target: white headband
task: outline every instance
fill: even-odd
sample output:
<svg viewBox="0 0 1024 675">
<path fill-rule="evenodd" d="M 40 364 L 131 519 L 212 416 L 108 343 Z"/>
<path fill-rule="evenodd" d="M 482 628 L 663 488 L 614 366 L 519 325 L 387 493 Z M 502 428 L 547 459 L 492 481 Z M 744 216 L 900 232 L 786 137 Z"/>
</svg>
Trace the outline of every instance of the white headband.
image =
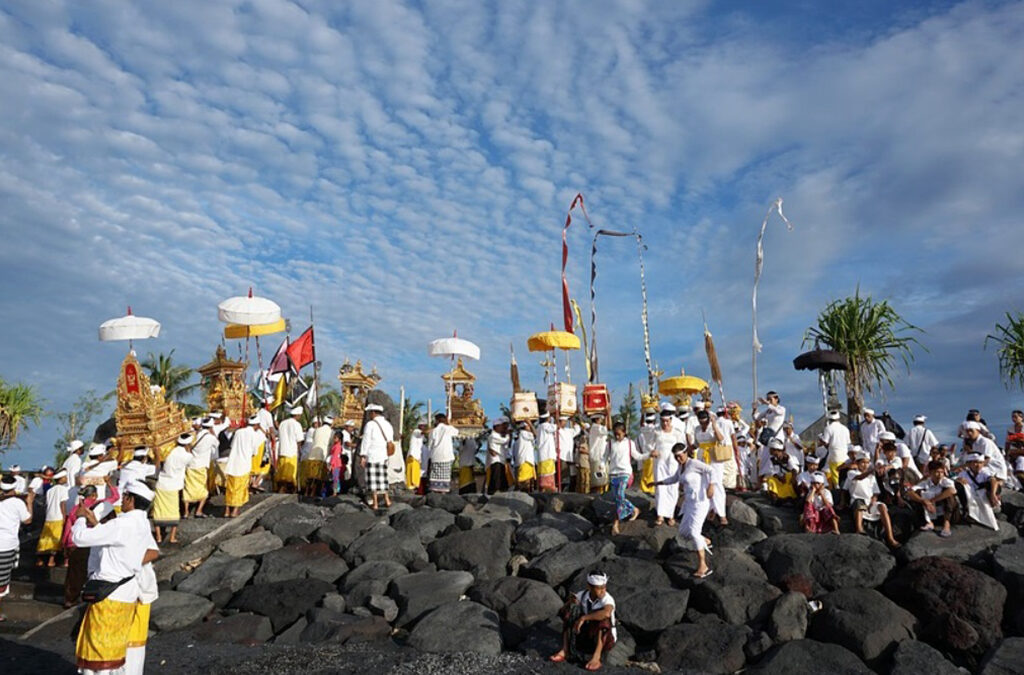
<svg viewBox="0 0 1024 675">
<path fill-rule="evenodd" d="M 607 585 L 608 578 L 607 575 L 601 574 L 589 574 L 586 580 L 588 585 L 602 587 Z"/>
</svg>

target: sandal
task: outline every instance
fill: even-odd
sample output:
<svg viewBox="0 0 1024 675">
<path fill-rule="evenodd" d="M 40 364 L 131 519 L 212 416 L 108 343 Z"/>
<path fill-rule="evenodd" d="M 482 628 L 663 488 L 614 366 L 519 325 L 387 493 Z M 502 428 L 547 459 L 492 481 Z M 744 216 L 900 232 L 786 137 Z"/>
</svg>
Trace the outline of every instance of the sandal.
<svg viewBox="0 0 1024 675">
<path fill-rule="evenodd" d="M 947 538 L 951 536 L 951 534 L 952 534 L 950 530 L 943 530 L 938 532 L 938 536 L 943 538 Z"/>
<path fill-rule="evenodd" d="M 714 570 L 708 569 L 702 574 L 698 574 L 695 572 L 692 576 L 697 579 L 702 579 L 706 578 L 712 574 Z"/>
<path fill-rule="evenodd" d="M 920 527 L 920 531 L 932 531 L 935 529 L 933 524 L 929 523 Z"/>
</svg>

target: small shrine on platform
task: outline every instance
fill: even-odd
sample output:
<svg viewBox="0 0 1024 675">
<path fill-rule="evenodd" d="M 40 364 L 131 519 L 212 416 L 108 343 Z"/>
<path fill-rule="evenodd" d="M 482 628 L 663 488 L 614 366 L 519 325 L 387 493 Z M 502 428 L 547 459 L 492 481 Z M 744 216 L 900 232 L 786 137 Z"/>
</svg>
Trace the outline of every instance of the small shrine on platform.
<svg viewBox="0 0 1024 675">
<path fill-rule="evenodd" d="M 159 453 L 161 457 L 174 446 L 179 435 L 188 431 L 190 427 L 180 406 L 172 401 L 167 401 L 162 387 L 150 384 L 149 378 L 143 371 L 133 352 L 130 352 L 121 364 L 117 387 L 117 407 L 115 413 L 118 448 L 122 458 L 130 457 L 132 449 L 137 446 L 147 446 L 155 453 Z"/>
<path fill-rule="evenodd" d="M 208 410 L 221 412 L 234 423 L 245 418 L 243 408 L 246 394 L 245 381 L 246 363 L 229 359 L 223 346 L 218 345 L 213 360 L 197 369 L 202 378 L 201 385 Z"/>
<path fill-rule="evenodd" d="M 364 415 L 364 410 L 368 393 L 376 387 L 382 379 L 375 367 L 368 373 L 364 373 L 361 361 L 357 361 L 354 367 L 347 358 L 339 370 L 338 378 L 341 384 L 341 404 L 339 414 L 335 421 L 335 426 L 341 427 L 346 420 L 353 420 L 359 425 Z"/>
<path fill-rule="evenodd" d="M 485 423 L 485 416 L 483 408 L 479 400 L 473 397 L 476 377 L 465 368 L 461 356 L 457 362 L 455 368 L 440 376 L 445 384 L 445 396 L 450 398 L 450 406 L 449 423 L 467 435 L 475 434 L 483 430 Z"/>
</svg>

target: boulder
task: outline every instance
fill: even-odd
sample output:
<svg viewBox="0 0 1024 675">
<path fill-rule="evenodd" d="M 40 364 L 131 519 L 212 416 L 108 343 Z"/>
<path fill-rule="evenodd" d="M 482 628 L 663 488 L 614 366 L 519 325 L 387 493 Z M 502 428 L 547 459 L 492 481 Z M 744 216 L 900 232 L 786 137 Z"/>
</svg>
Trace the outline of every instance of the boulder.
<svg viewBox="0 0 1024 675">
<path fill-rule="evenodd" d="M 543 513 L 571 513 L 583 515 L 591 512 L 591 503 L 594 497 L 572 492 L 561 492 L 557 493 L 545 493 L 536 496 Z"/>
<path fill-rule="evenodd" d="M 657 641 L 657 662 L 662 670 L 673 670 L 692 669 L 703 673 L 720 674 L 733 673 L 743 668 L 745 661 L 744 648 L 751 630 L 745 626 L 731 626 L 713 621 L 705 621 L 700 623 L 675 625 L 662 632 Z"/>
<path fill-rule="evenodd" d="M 442 509 L 454 515 L 459 513 L 466 507 L 467 503 L 465 499 L 457 494 L 432 492 L 427 495 L 425 500 L 426 506 L 437 509 Z"/>
<path fill-rule="evenodd" d="M 812 616 L 808 636 L 819 641 L 842 645 L 870 664 L 877 662 L 898 643 L 915 637 L 916 619 L 911 613 L 901 608 L 876 590 L 847 588 L 829 593 L 821 598 L 823 608 Z"/>
<path fill-rule="evenodd" d="M 392 505 L 385 509 L 385 515 L 390 518 L 404 511 L 412 510 L 413 506 L 407 503 L 399 501 L 393 501 Z"/>
<path fill-rule="evenodd" d="M 569 541 L 581 541 L 589 537 L 595 529 L 594 524 L 586 518 L 578 514 L 567 512 L 560 512 L 552 513 L 544 512 L 528 522 L 551 527 L 565 534 Z"/>
<path fill-rule="evenodd" d="M 318 541 L 326 543 L 337 553 L 341 553 L 361 535 L 383 519 L 368 511 L 357 511 L 337 514 L 330 518 L 322 527 L 315 531 L 314 538 Z M 340 504 L 338 508 L 348 504 Z"/>
<path fill-rule="evenodd" d="M 334 590 L 334 585 L 315 579 L 294 579 L 290 580 L 250 586 L 240 591 L 231 601 L 229 608 L 260 614 L 270 618 L 274 632 L 283 631 L 308 610 L 321 601 L 323 597 Z"/>
<path fill-rule="evenodd" d="M 255 585 L 291 579 L 311 578 L 333 583 L 343 576 L 349 569 L 345 561 L 334 553 L 327 544 L 321 542 L 290 545 L 265 554 L 261 560 L 259 569 L 254 578 Z"/>
<path fill-rule="evenodd" d="M 875 588 L 883 583 L 897 563 L 884 544 L 868 537 L 856 534 L 824 535 L 804 533 L 773 536 L 751 547 L 751 551 L 767 573 L 769 581 L 780 586 L 786 578 L 794 576 L 809 578 L 813 581 L 815 592 L 827 591 L 850 587 Z"/>
<path fill-rule="evenodd" d="M 350 611 L 354 612 L 358 609 L 363 608 L 372 596 L 386 594 L 389 583 L 380 580 L 370 579 L 355 584 L 346 591 L 344 597 L 346 605 Z"/>
<path fill-rule="evenodd" d="M 487 506 L 501 506 L 509 509 L 519 514 L 520 518 L 527 518 L 532 516 L 536 513 L 537 507 L 535 499 L 528 493 L 517 491 L 511 491 L 496 494 L 491 496 L 487 502 Z"/>
<path fill-rule="evenodd" d="M 403 565 L 395 561 L 381 560 L 371 560 L 355 568 L 345 576 L 340 586 L 341 590 L 346 593 L 350 591 L 358 584 L 368 581 L 376 581 L 383 582 L 386 586 L 392 579 L 408 574 L 409 570 Z"/>
<path fill-rule="evenodd" d="M 218 547 L 218 552 L 235 557 L 259 557 L 266 553 L 282 548 L 284 544 L 281 538 L 266 530 L 259 530 L 253 533 L 223 541 Z"/>
<path fill-rule="evenodd" d="M 592 515 L 593 521 L 598 524 L 610 524 L 617 518 L 617 510 L 614 495 L 610 490 L 596 496 L 591 503 Z"/>
<path fill-rule="evenodd" d="M 557 529 L 547 526 L 528 523 L 522 525 L 516 530 L 514 550 L 531 558 L 540 555 L 549 550 L 568 542 L 566 535 Z"/>
<path fill-rule="evenodd" d="M 419 509 L 407 510 L 399 513 L 391 518 L 391 525 L 397 532 L 408 532 L 415 533 L 419 538 L 422 544 L 426 545 L 438 537 L 455 522 L 455 516 L 444 510 L 424 507 Z"/>
<path fill-rule="evenodd" d="M 176 591 L 209 597 L 221 591 L 227 593 L 229 597 L 239 590 L 253 577 L 257 564 L 255 560 L 247 558 L 236 558 L 222 554 L 214 554 L 194 571 L 190 576 L 177 585 Z"/>
<path fill-rule="evenodd" d="M 708 563 L 715 572 L 707 579 L 713 579 L 723 583 L 727 580 L 738 579 L 754 579 L 767 582 L 767 576 L 752 556 L 738 549 L 716 549 L 714 555 L 708 557 Z M 694 580 L 693 573 L 698 564 L 696 553 L 692 550 L 673 555 L 664 561 L 663 568 L 674 586 L 681 588 L 690 588 L 704 581 Z"/>
<path fill-rule="evenodd" d="M 675 537 L 676 532 L 673 528 L 661 527 L 651 527 L 647 521 L 639 520 L 621 522 L 619 534 L 610 536 L 612 540 L 616 545 L 616 552 L 621 555 L 642 555 L 651 554 L 656 556 L 662 553 L 666 548 L 667 543 Z"/>
<path fill-rule="evenodd" d="M 801 533 L 803 530 L 799 522 L 800 511 L 795 508 L 787 506 L 775 506 L 761 496 L 747 499 L 746 504 L 755 510 L 758 516 L 757 526 L 768 535 Z"/>
<path fill-rule="evenodd" d="M 1003 521 L 998 521 L 999 529 L 993 530 L 979 525 L 957 526 L 952 529 L 952 536 L 946 538 L 938 537 L 935 532 L 916 531 L 900 549 L 900 553 L 907 561 L 927 557 L 942 557 L 961 562 L 967 562 L 974 558 L 979 558 L 987 551 L 1000 545 L 1017 541 L 1018 536 L 1015 528 Z"/>
<path fill-rule="evenodd" d="M 330 611 L 340 613 L 344 613 L 347 607 L 346 601 L 343 595 L 336 593 L 330 593 L 325 595 L 321 602 L 323 608 Z"/>
<path fill-rule="evenodd" d="M 612 557 L 597 565 L 609 578 L 608 589 L 617 599 L 621 593 L 647 588 L 653 589 L 664 588 L 672 588 L 672 582 L 660 565 L 653 561 L 632 557 Z M 583 569 L 574 575 L 567 584 L 567 588 L 572 591 L 578 591 L 586 588 L 586 578 L 591 570 Z"/>
<path fill-rule="evenodd" d="M 996 548 L 993 554 L 992 566 L 994 575 L 1005 586 L 1008 596 L 1007 608 L 1024 608 L 1024 541 L 1018 541 L 1011 544 L 1003 544 Z"/>
<path fill-rule="evenodd" d="M 602 661 L 604 665 L 615 667 L 624 667 L 636 655 L 637 643 L 633 636 L 627 628 L 622 625 L 618 625 L 616 630 L 617 636 L 616 643 L 612 649 L 602 655 Z"/>
<path fill-rule="evenodd" d="M 884 587 L 885 594 L 901 606 L 914 612 L 919 622 L 919 637 L 946 652 L 950 651 L 970 664 L 975 664 L 987 650 L 997 644 L 1002 637 L 1001 623 L 1007 590 L 995 580 L 981 572 L 945 558 L 922 558 L 911 562 L 896 574 Z"/>
<path fill-rule="evenodd" d="M 321 508 L 310 504 L 296 503 L 289 503 L 273 508 L 260 519 L 259 525 L 271 532 L 283 541 L 287 542 L 292 539 L 307 538 L 315 531 L 325 524 L 326 518 Z"/>
<path fill-rule="evenodd" d="M 170 590 L 160 591 L 159 597 L 152 604 L 150 612 L 150 621 L 152 626 L 160 631 L 168 631 L 177 630 L 189 627 L 198 623 L 214 609 L 214 603 L 204 597 L 188 593 Z"/>
<path fill-rule="evenodd" d="M 274 634 L 271 621 L 267 617 L 249 613 L 240 613 L 233 615 L 214 619 L 199 625 L 193 632 L 194 637 L 198 642 L 229 643 L 248 645 L 256 645 L 264 643 L 271 639 Z"/>
<path fill-rule="evenodd" d="M 507 523 L 515 527 L 523 521 L 522 516 L 516 511 L 506 506 L 487 504 L 481 507 L 476 507 L 469 505 L 459 514 L 455 518 L 455 523 L 460 530 L 469 530 L 478 529 L 494 523 Z"/>
<path fill-rule="evenodd" d="M 520 570 L 522 576 L 539 580 L 553 586 L 563 583 L 579 570 L 590 567 L 599 561 L 610 557 L 614 552 L 614 543 L 606 540 L 590 540 L 578 542 L 571 542 L 549 551 L 536 558 Z"/>
<path fill-rule="evenodd" d="M 450 534 L 430 543 L 427 549 L 430 561 L 434 562 L 440 570 L 466 570 L 475 577 L 481 579 L 493 579 L 505 576 L 511 553 L 510 547 L 513 530 L 511 525 L 504 523 L 496 523 L 483 528 Z"/>
<path fill-rule="evenodd" d="M 276 636 L 273 641 L 274 644 L 291 645 L 296 645 L 300 643 L 302 634 L 308 624 L 306 618 L 300 617 L 297 621 Z"/>
<path fill-rule="evenodd" d="M 382 618 L 389 623 L 394 622 L 399 613 L 399 609 L 394 600 L 384 595 L 371 595 L 366 604 L 371 613 Z"/>
<path fill-rule="evenodd" d="M 919 675 L 923 673 L 930 675 L 959 675 L 962 671 L 952 663 L 946 660 L 942 653 L 925 643 L 915 640 L 904 640 L 898 644 L 894 652 L 892 661 L 893 665 L 888 675 Z"/>
<path fill-rule="evenodd" d="M 680 622 L 685 614 L 690 594 L 690 591 L 667 588 L 641 588 L 629 593 L 612 594 L 616 602 L 616 618 L 632 631 L 652 637 L 656 634 Z"/>
<path fill-rule="evenodd" d="M 343 644 L 349 642 L 364 642 L 385 639 L 390 635 L 391 628 L 382 616 L 373 616 L 368 610 L 361 608 L 366 612 L 366 616 L 338 613 L 322 609 L 311 610 L 307 615 L 308 624 L 303 630 L 299 638 L 301 643 L 322 643 Z"/>
<path fill-rule="evenodd" d="M 564 603 L 550 586 L 534 580 L 517 577 L 504 577 L 499 579 L 477 583 L 468 590 L 468 598 L 497 612 L 502 620 L 520 629 L 525 629 L 555 616 Z"/>
<path fill-rule="evenodd" d="M 399 611 L 396 626 L 401 627 L 410 625 L 418 621 L 427 613 L 445 603 L 458 600 L 467 591 L 474 581 L 472 574 L 464 571 L 439 571 L 437 572 L 424 572 L 407 575 L 393 579 L 388 588 L 388 595 L 396 601 Z"/>
<path fill-rule="evenodd" d="M 856 655 L 839 645 L 822 643 L 807 639 L 788 642 L 769 651 L 757 665 L 747 669 L 747 673 L 757 673 L 763 675 L 793 675 L 799 673 L 828 673 L 828 675 L 873 675 L 873 671 L 866 666 Z"/>
<path fill-rule="evenodd" d="M 753 545 L 766 539 L 767 535 L 763 531 L 756 527 L 740 522 L 730 522 L 730 526 L 715 529 L 709 535 L 716 550 L 727 549 L 747 550 Z"/>
<path fill-rule="evenodd" d="M 757 511 L 747 504 L 742 499 L 731 496 L 727 496 L 726 514 L 731 525 L 738 524 L 742 524 L 754 527 L 758 526 L 758 515 Z"/>
<path fill-rule="evenodd" d="M 361 535 L 346 548 L 342 555 L 351 566 L 358 566 L 369 560 L 384 560 L 397 562 L 407 566 L 416 559 L 428 561 L 427 553 L 416 534 L 407 532 L 398 532 L 386 524 L 378 524 Z"/>
<path fill-rule="evenodd" d="M 806 635 L 808 624 L 808 604 L 806 596 L 800 593 L 791 591 L 784 594 L 777 599 L 771 612 L 767 626 L 767 632 L 770 638 L 776 643 L 780 643 L 803 639 Z"/>
<path fill-rule="evenodd" d="M 499 619 L 494 611 L 472 601 L 454 601 L 439 606 L 420 620 L 409 635 L 408 644 L 417 649 L 427 652 L 468 652 L 496 656 L 501 652 L 502 645 L 499 628 Z"/>
<path fill-rule="evenodd" d="M 739 625 L 754 621 L 762 621 L 767 618 L 776 599 L 782 594 L 780 590 L 763 579 L 747 576 L 734 576 L 715 568 L 715 574 L 694 585 L 691 594 L 691 604 L 700 611 L 715 614 L 728 624 Z"/>
<path fill-rule="evenodd" d="M 982 664 L 980 675 L 1017 675 L 1021 673 L 1024 662 L 1024 638 L 1015 637 L 1002 640 L 986 657 Z"/>
</svg>

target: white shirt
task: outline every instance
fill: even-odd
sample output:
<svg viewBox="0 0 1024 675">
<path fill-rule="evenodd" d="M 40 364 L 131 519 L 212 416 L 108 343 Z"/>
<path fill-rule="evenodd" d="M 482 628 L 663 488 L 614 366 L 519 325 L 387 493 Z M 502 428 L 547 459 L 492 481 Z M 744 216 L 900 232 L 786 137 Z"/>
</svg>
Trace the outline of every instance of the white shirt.
<svg viewBox="0 0 1024 675">
<path fill-rule="evenodd" d="M 929 478 L 922 481 L 913 486 L 912 489 L 920 494 L 921 497 L 932 501 L 947 489 L 955 489 L 955 485 L 953 480 L 947 477 L 943 477 L 939 483 L 935 483 Z"/>
<path fill-rule="evenodd" d="M 784 459 L 784 463 L 781 465 L 769 460 L 769 474 L 782 478 L 788 473 L 800 471 L 800 466 L 796 459 L 790 455 L 787 454 Z"/>
<path fill-rule="evenodd" d="M 294 416 L 282 421 L 278 430 L 278 442 L 277 451 L 279 457 L 291 457 L 293 458 L 298 456 L 299 448 L 303 440 L 303 430 L 300 422 Z"/>
<path fill-rule="evenodd" d="M 9 551 L 18 549 L 20 544 L 19 539 L 19 532 L 21 525 L 31 518 L 24 499 L 16 497 L 10 497 L 0 501 L 0 551 Z"/>
<path fill-rule="evenodd" d="M 958 473 L 957 478 L 966 480 L 969 486 L 976 490 L 987 490 L 989 482 L 994 475 L 989 469 L 983 466 L 977 474 L 972 474 L 969 469 L 965 468 Z"/>
<path fill-rule="evenodd" d="M 765 420 L 767 427 L 773 430 L 776 436 L 783 425 L 786 413 L 786 408 L 780 404 L 778 405 L 768 405 L 763 411 L 759 411 L 754 414 L 754 420 Z"/>
<path fill-rule="evenodd" d="M 871 422 L 863 421 L 860 427 L 861 445 L 868 452 L 873 454 L 877 446 L 880 434 L 886 430 L 881 420 L 876 418 Z"/>
<path fill-rule="evenodd" d="M 446 423 L 439 423 L 431 430 L 429 440 L 430 454 L 429 461 L 440 463 L 449 462 L 453 462 L 455 458 L 454 447 L 454 442 L 459 433 L 457 428 Z"/>
<path fill-rule="evenodd" d="M 579 426 L 574 425 L 558 429 L 557 450 L 561 461 L 572 463 L 576 462 L 575 443 L 575 439 L 579 434 L 581 430 Z"/>
<path fill-rule="evenodd" d="M 612 638 L 617 640 L 617 621 L 615 615 L 615 602 L 613 597 L 606 590 L 604 596 L 599 600 L 591 597 L 589 589 L 575 593 L 576 600 L 580 603 L 583 614 L 589 614 L 609 606 L 613 608 L 610 617 Z"/>
<path fill-rule="evenodd" d="M 78 475 L 81 469 L 82 461 L 81 456 L 75 453 L 71 453 L 65 460 L 61 468 L 67 471 L 68 481 L 68 486 L 73 486 L 78 484 Z"/>
<path fill-rule="evenodd" d="M 931 450 L 939 444 L 935 434 L 923 424 L 916 424 L 910 430 L 907 435 L 907 443 L 917 463 L 923 465 L 927 464 L 930 459 Z"/>
<path fill-rule="evenodd" d="M 271 412 L 265 408 L 261 408 L 255 413 L 260 422 L 261 427 L 268 436 L 276 428 L 274 422 L 273 416 Z"/>
<path fill-rule="evenodd" d="M 515 446 L 515 465 L 520 466 L 527 464 L 535 464 L 536 460 L 536 455 L 534 439 L 534 434 L 528 429 L 520 429 Z"/>
<path fill-rule="evenodd" d="M 326 461 L 328 459 L 329 451 L 333 430 L 331 426 L 327 424 L 322 424 L 314 430 L 312 441 L 312 447 L 306 460 Z M 376 419 L 382 419 L 381 416 Z M 381 462 L 386 461 L 382 459 Z"/>
<path fill-rule="evenodd" d="M 589 453 L 591 462 L 603 463 L 606 459 L 606 455 L 609 435 L 607 427 L 600 423 L 593 423 L 588 431 L 588 441 Z"/>
<path fill-rule="evenodd" d="M 634 442 L 626 436 L 621 441 L 613 439 L 609 445 L 608 457 L 609 471 L 609 476 L 629 475 L 632 473 L 631 460 L 634 454 L 639 455 Z"/>
<path fill-rule="evenodd" d="M 14 490 L 16 494 L 21 495 L 25 495 L 27 491 L 27 481 L 25 477 L 21 475 L 15 475 L 14 478 L 15 486 Z"/>
<path fill-rule="evenodd" d="M 409 442 L 409 446 L 408 457 L 418 462 L 422 462 L 422 450 L 424 443 L 424 434 L 419 428 L 413 430 Z"/>
<path fill-rule="evenodd" d="M 658 456 L 655 460 L 655 479 L 659 481 L 677 473 L 679 466 L 672 452 L 672 448 L 678 443 L 685 443 L 684 433 L 675 429 L 666 432 L 659 428 L 655 433 L 653 450 L 657 451 Z"/>
<path fill-rule="evenodd" d="M 827 462 L 830 464 L 845 464 L 848 460 L 849 447 L 851 443 L 851 438 L 849 430 L 841 421 L 836 420 L 828 423 L 824 431 L 824 439 L 828 448 Z"/>
<path fill-rule="evenodd" d="M 1000 448 L 991 440 L 983 436 L 979 436 L 973 443 L 972 447 L 972 451 L 982 454 L 989 460 L 986 466 L 995 477 L 1005 481 L 1007 478 L 1007 464 L 1004 456 Z"/>
<path fill-rule="evenodd" d="M 710 466 L 698 460 L 690 459 L 683 468 L 678 466 L 675 474 L 664 479 L 666 484 L 679 483 L 682 487 L 685 503 L 694 504 L 701 501 L 708 501 L 707 490 L 714 480 L 714 473 Z"/>
<path fill-rule="evenodd" d="M 90 557 L 96 555 L 97 565 L 89 577 L 107 581 L 119 581 L 127 577 L 133 579 L 118 587 L 108 598 L 118 602 L 133 603 L 139 598 L 139 584 L 136 577 L 142 568 L 142 561 L 151 540 L 150 527 L 145 511 L 133 510 L 90 528 L 83 517 L 76 519 L 72 529 L 72 541 L 78 548 L 90 547 Z"/>
<path fill-rule="evenodd" d="M 300 461 L 304 461 L 308 459 L 312 450 L 313 442 L 313 437 L 315 429 L 311 427 L 305 433 L 303 443 L 300 449 Z"/>
<path fill-rule="evenodd" d="M 509 436 L 501 434 L 493 429 L 488 437 L 488 449 L 486 459 L 486 466 L 490 466 L 495 463 L 504 463 L 510 440 Z"/>
<path fill-rule="evenodd" d="M 184 487 L 185 473 L 193 457 L 185 447 L 179 445 L 174 447 L 161 464 L 160 470 L 155 489 L 165 491 L 175 491 L 180 490 Z"/>
<path fill-rule="evenodd" d="M 252 468 L 252 459 L 259 450 L 260 445 L 263 441 L 263 435 L 257 432 L 255 428 L 250 426 L 245 426 L 236 430 L 232 438 L 230 451 L 223 470 L 226 475 L 235 476 L 250 475 Z"/>
<path fill-rule="evenodd" d="M 880 489 L 873 473 L 862 479 L 857 480 L 858 469 L 854 468 L 848 472 L 846 481 L 843 488 L 848 491 L 851 499 L 860 499 L 869 504 L 873 496 L 880 493 Z"/>
<path fill-rule="evenodd" d="M 477 441 L 472 438 L 464 438 L 460 446 L 459 455 L 459 467 L 473 467 L 476 461 L 475 456 L 479 447 Z"/>
<path fill-rule="evenodd" d="M 230 418 L 224 417 L 221 422 L 214 424 L 213 431 L 215 436 L 219 436 L 224 430 L 230 428 Z"/>
<path fill-rule="evenodd" d="M 156 467 L 154 465 L 141 462 L 133 459 L 121 467 L 118 483 L 118 487 L 119 493 L 123 493 L 126 485 L 133 480 L 143 481 L 148 477 L 154 475 L 156 471 Z"/>
<path fill-rule="evenodd" d="M 796 482 L 797 485 L 800 486 L 810 487 L 813 481 L 813 472 L 808 471 L 804 470 L 797 475 Z"/>
<path fill-rule="evenodd" d="M 219 444 L 217 438 L 208 430 L 205 429 L 200 431 L 191 453 L 192 457 L 188 469 L 202 469 L 209 468 L 212 458 L 217 450 Z"/>
<path fill-rule="evenodd" d="M 384 416 L 378 414 L 364 425 L 360 451 L 361 455 L 366 459 L 367 463 L 376 464 L 384 464 L 388 461 L 387 448 L 387 443 L 394 440 L 394 432 L 392 426 Z"/>
<path fill-rule="evenodd" d="M 69 495 L 69 488 L 67 484 L 53 484 L 46 493 L 46 511 L 45 522 L 62 521 L 64 518 L 61 507 L 65 505 Z"/>
<path fill-rule="evenodd" d="M 830 490 L 826 489 L 819 494 L 816 493 L 812 498 L 811 502 L 812 506 L 816 509 L 824 508 L 826 502 L 829 506 L 833 506 L 833 498 Z"/>
<path fill-rule="evenodd" d="M 556 459 L 555 434 L 557 431 L 557 427 L 553 422 L 545 421 L 538 426 L 537 447 L 538 461 L 552 461 Z"/>
</svg>

